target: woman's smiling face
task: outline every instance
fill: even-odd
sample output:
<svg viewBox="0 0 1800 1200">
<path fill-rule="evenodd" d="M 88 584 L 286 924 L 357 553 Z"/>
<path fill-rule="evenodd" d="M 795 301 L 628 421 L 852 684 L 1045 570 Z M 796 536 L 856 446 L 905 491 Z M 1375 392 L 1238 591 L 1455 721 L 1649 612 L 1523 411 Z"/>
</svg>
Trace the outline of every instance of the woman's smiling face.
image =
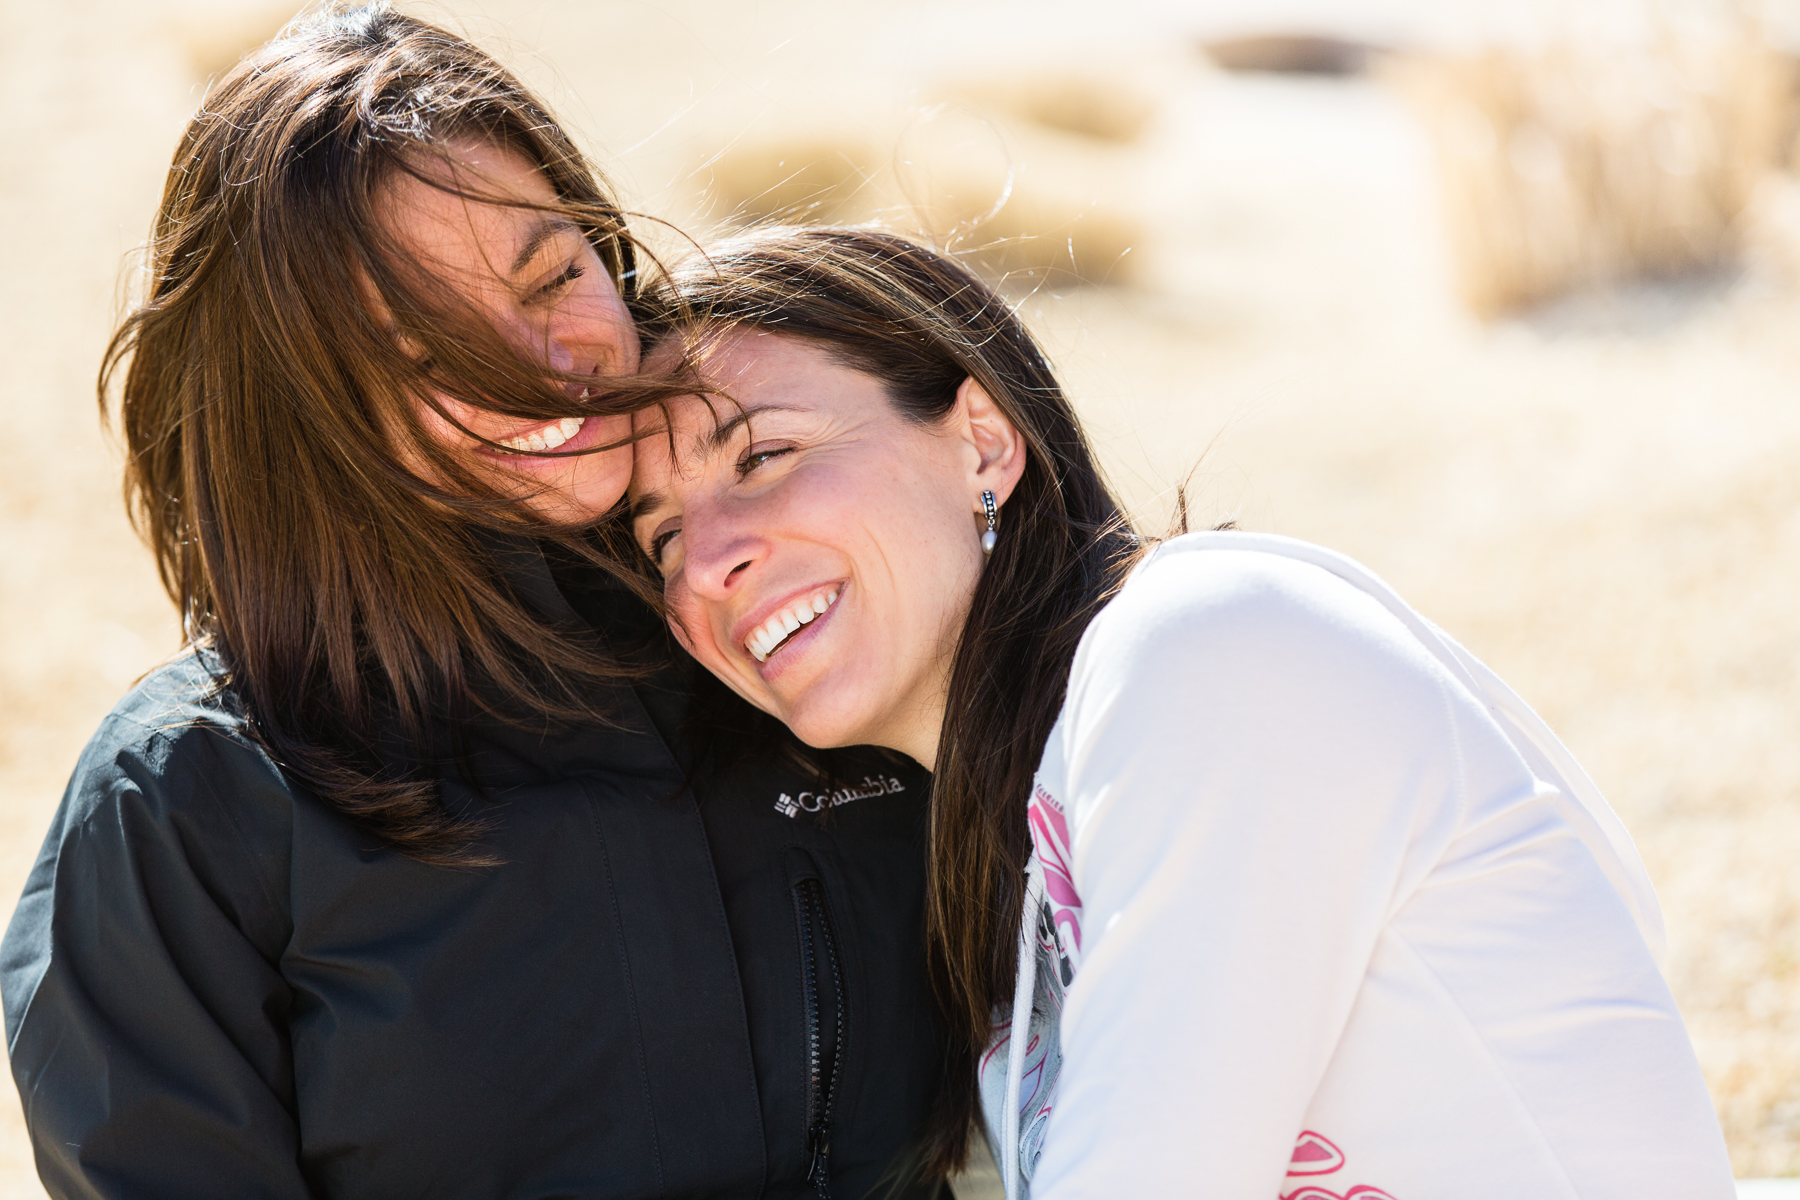
<svg viewBox="0 0 1800 1200">
<path fill-rule="evenodd" d="M 558 198 L 547 179 L 519 154 L 482 142 L 457 142 L 448 161 L 423 157 L 416 166 L 439 186 L 400 174 L 384 195 L 384 219 L 411 256 L 481 313 L 521 353 L 553 370 L 578 375 L 628 375 L 638 370 L 639 340 L 629 311 L 591 243 L 575 224 L 551 211 Z M 419 415 L 432 437 L 447 448 L 466 452 L 471 462 L 488 469 L 498 486 L 516 492 L 543 517 L 562 523 L 582 523 L 607 513 L 623 494 L 632 465 L 629 447 L 558 459 L 503 452 L 471 437 L 423 403 Z M 575 451 L 622 441 L 629 435 L 630 417 L 616 415 L 536 421 L 490 412 L 440 394 L 438 403 L 468 430 L 523 451 Z M 482 203 L 458 192 L 491 195 L 520 205 Z M 573 399 L 583 398 L 581 384 L 564 384 Z"/>
<path fill-rule="evenodd" d="M 980 491 L 990 488 L 1004 502 L 1023 455 L 1011 426 L 973 382 L 964 382 L 952 412 L 936 426 L 911 420 L 894 406 L 881 380 L 839 363 L 824 345 L 751 328 L 726 333 L 708 348 L 705 371 L 724 396 L 685 397 L 671 404 L 672 431 L 654 409 L 641 414 L 631 495 L 635 536 L 660 569 L 676 635 L 699 661 L 746 699 L 779 718 L 812 746 L 885 744 L 932 766 L 949 672 L 960 630 L 980 572 Z"/>
</svg>

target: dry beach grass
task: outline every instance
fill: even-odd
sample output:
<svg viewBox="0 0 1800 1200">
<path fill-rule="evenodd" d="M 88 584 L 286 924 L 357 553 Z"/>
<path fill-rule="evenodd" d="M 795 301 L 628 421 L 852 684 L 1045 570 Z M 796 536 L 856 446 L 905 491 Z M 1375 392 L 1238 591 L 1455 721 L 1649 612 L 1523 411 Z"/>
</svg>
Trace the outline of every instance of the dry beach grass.
<svg viewBox="0 0 1800 1200">
<path fill-rule="evenodd" d="M 1493 312 L 1575 282 L 1619 281 L 1630 256 L 1614 246 L 1593 266 L 1590 198 L 1548 202 L 1543 138 L 1458 142 L 1474 159 L 1448 170 L 1398 93 L 1373 79 L 1225 76 L 1201 59 L 1188 5 L 1110 9 L 1104 22 L 1074 3 L 706 3 L 571 6 L 542 0 L 416 5 L 467 30 L 541 84 L 617 172 L 633 203 L 699 232 L 733 216 L 830 215 L 952 235 L 1008 283 L 1070 379 L 1119 484 L 1153 526 L 1165 519 L 1171 486 L 1193 467 L 1201 516 L 1318 540 L 1361 558 L 1501 672 L 1557 727 L 1626 817 L 1658 882 L 1672 935 L 1671 978 L 1697 1042 L 1741 1176 L 1800 1173 L 1800 436 L 1800 299 L 1784 262 L 1791 182 L 1743 166 L 1774 158 L 1782 108 L 1772 59 L 1730 69 L 1720 84 L 1654 110 L 1732 147 L 1699 155 L 1685 192 L 1653 172 L 1631 187 L 1633 244 L 1702 246 L 1656 265 L 1668 276 L 1478 321 L 1458 297 Z M 90 384 L 115 308 L 122 256 L 146 229 L 169 151 L 207 76 L 288 14 L 249 0 L 72 0 L 64 5 L 0 5 L 0 212 L 9 231 L 0 299 L 0 405 L 12 434 L 0 448 L 0 916 L 18 891 L 78 747 L 129 680 L 175 646 L 176 629 L 117 501 L 117 453 L 96 426 Z M 1657 168 L 1628 105 L 1612 140 L 1592 143 L 1573 67 L 1554 84 L 1575 100 L 1551 102 L 1533 51 L 1432 80 L 1570 124 L 1549 143 Z M 1553 261 L 1476 242 L 1458 207 L 1474 194 L 1503 211 L 1481 228 L 1500 239 L 1515 217 L 1589 249 Z M 14 1097 L 0 1090 L 0 1197 L 38 1195 Z"/>
<path fill-rule="evenodd" d="M 1550 298 L 1574 286 L 1601 287 L 1644 276 L 1672 276 L 1721 266 L 1739 250 L 1751 201 L 1770 168 L 1786 157 L 1793 130 L 1795 73 L 1792 61 L 1771 48 L 1759 28 L 1747 25 L 1701 37 L 1666 31 L 1649 43 L 1626 46 L 1558 44 L 1536 49 L 1492 48 L 1479 53 L 1398 56 L 1385 72 L 1412 97 L 1434 139 L 1461 294 L 1471 307 L 1486 316 Z"/>
</svg>

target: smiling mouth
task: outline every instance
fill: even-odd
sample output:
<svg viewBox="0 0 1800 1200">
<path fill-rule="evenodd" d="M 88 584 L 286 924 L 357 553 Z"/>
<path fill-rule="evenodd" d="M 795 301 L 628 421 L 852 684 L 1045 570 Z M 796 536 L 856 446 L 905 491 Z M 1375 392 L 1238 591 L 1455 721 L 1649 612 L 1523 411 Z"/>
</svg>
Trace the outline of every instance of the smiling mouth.
<svg viewBox="0 0 1800 1200">
<path fill-rule="evenodd" d="M 517 451 L 535 452 L 552 451 L 561 447 L 583 429 L 589 417 L 566 417 L 512 437 L 497 440 L 498 445 Z"/>
<path fill-rule="evenodd" d="M 831 585 L 817 590 L 773 614 L 747 636 L 744 643 L 746 649 L 758 663 L 763 663 L 801 629 L 825 613 L 835 602 L 841 593 L 842 585 Z"/>
</svg>

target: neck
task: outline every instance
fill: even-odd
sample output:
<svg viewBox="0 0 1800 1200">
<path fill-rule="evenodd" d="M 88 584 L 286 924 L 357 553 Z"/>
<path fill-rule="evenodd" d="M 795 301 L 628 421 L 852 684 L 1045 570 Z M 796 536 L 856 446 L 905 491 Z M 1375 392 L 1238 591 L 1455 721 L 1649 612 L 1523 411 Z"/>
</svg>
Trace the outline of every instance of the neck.
<svg viewBox="0 0 1800 1200">
<path fill-rule="evenodd" d="M 941 736 L 947 704 L 948 670 L 928 697 L 911 706 L 890 728 L 884 736 L 870 740 L 885 747 L 908 755 L 928 771 L 935 772 Z"/>
<path fill-rule="evenodd" d="M 922 722 L 920 728 L 893 740 L 888 747 L 908 755 L 928 771 L 935 772 L 942 724 L 943 707 L 939 705 L 933 719 L 928 722 Z"/>
</svg>

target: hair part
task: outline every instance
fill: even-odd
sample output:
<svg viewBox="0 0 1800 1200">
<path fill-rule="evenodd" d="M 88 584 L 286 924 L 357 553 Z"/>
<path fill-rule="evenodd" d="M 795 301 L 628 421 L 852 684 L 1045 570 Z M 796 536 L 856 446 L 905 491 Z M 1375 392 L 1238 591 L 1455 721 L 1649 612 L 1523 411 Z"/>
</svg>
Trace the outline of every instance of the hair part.
<svg viewBox="0 0 1800 1200">
<path fill-rule="evenodd" d="M 923 424 L 940 424 L 953 409 L 961 381 L 973 378 L 1017 428 L 1027 448 L 1026 466 L 1001 514 L 999 539 L 982 572 L 955 652 L 931 798 L 927 931 L 933 980 L 952 1035 L 932 1129 L 920 1156 L 927 1173 L 942 1176 L 961 1167 L 979 1110 L 976 1065 L 991 1036 L 996 1007 L 1010 1009 L 1030 844 L 1025 804 L 1045 744 L 1062 705 L 1074 652 L 1089 622 L 1119 587 L 1142 547 L 1106 482 L 1078 419 L 1041 349 L 1004 299 L 954 259 L 902 238 L 872 230 L 816 228 L 766 228 L 726 242 L 674 277 L 690 345 L 704 346 L 727 330 L 750 327 L 817 343 L 842 365 L 882 380 L 897 411 Z"/>
</svg>

